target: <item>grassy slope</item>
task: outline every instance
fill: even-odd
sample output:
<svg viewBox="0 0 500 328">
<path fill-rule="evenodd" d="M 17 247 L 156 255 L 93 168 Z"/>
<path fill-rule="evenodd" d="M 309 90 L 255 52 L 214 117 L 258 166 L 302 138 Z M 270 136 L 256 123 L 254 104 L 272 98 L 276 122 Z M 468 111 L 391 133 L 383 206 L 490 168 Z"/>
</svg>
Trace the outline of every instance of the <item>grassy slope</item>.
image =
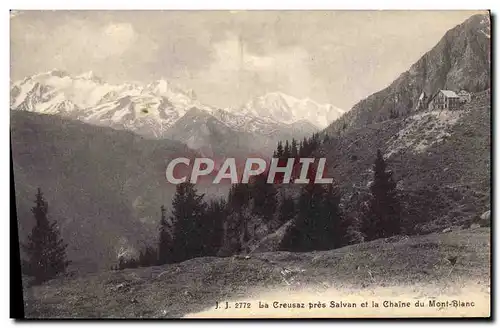
<svg viewBox="0 0 500 328">
<path fill-rule="evenodd" d="M 456 124 L 441 128 L 437 118 L 421 121 L 418 130 L 409 132 L 407 137 L 416 145 L 422 142 L 433 142 L 439 139 L 436 134 L 442 129 L 448 135 L 440 141 L 434 143 L 422 152 L 417 152 L 411 147 L 404 148 L 387 159 L 388 167 L 394 172 L 395 180 L 399 182 L 399 186 L 407 196 L 408 202 L 419 211 L 404 218 L 416 224 L 424 221 L 418 231 L 427 232 L 438 231 L 452 225 L 460 225 L 474 218 L 490 208 L 490 175 L 491 115 L 490 94 L 488 90 L 475 95 L 475 99 L 463 109 Z M 378 148 L 387 155 L 398 134 L 406 129 L 413 121 L 409 118 L 400 118 L 374 124 L 348 132 L 340 137 L 334 138 L 319 151 L 327 158 L 327 167 L 328 175 L 333 177 L 338 184 L 344 196 L 349 197 L 353 191 L 367 192 L 367 184 L 372 178 L 371 168 Z M 348 212 L 354 217 L 358 201 L 355 200 Z M 399 144 L 405 144 L 404 138 Z"/>
<path fill-rule="evenodd" d="M 30 317 L 180 317 L 190 313 L 199 312 L 214 306 L 215 301 L 234 300 L 248 297 L 260 289 L 273 290 L 292 295 L 300 288 L 307 286 L 322 290 L 333 287 L 368 291 L 383 287 L 430 285 L 435 295 L 446 286 L 473 282 L 475 286 L 479 286 L 485 295 L 489 294 L 490 278 L 490 228 L 476 228 L 414 237 L 406 239 L 379 240 L 350 246 L 330 251 L 303 253 L 282 252 L 254 254 L 248 259 L 241 257 L 217 258 L 197 258 L 178 264 L 93 274 L 80 278 L 64 278 L 53 280 L 42 286 L 33 287 L 25 290 L 26 314 Z M 447 259 L 453 256 L 458 256 L 454 269 Z M 291 272 L 283 273 L 284 268 Z"/>
</svg>

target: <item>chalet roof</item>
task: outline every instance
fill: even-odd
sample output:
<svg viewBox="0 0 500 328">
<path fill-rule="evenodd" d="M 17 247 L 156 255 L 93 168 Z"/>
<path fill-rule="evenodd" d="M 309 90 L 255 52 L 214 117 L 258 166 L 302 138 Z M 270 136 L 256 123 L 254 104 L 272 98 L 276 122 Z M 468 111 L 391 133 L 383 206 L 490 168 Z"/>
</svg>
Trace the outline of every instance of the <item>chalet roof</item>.
<svg viewBox="0 0 500 328">
<path fill-rule="evenodd" d="M 459 96 L 453 91 L 449 90 L 440 90 L 440 92 L 442 92 L 445 96 L 451 98 L 455 98 Z"/>
</svg>

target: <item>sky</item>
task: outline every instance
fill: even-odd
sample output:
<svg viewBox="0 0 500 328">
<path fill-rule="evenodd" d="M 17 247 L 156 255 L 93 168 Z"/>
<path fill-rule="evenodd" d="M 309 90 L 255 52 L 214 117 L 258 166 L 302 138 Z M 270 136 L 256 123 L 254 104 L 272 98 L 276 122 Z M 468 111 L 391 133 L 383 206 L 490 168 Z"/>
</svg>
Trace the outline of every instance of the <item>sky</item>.
<svg viewBox="0 0 500 328">
<path fill-rule="evenodd" d="M 186 89 L 193 89 L 199 100 L 207 104 L 224 108 L 240 106 L 252 98 L 270 92 L 278 91 L 300 98 L 310 98 L 320 103 L 330 103 L 348 111 L 355 103 L 388 85 L 435 45 L 447 31 L 478 12 L 466 11 L 17 11 L 11 17 L 11 79 L 15 81 L 37 73 L 59 68 L 75 75 L 92 70 L 97 76 L 110 83 L 134 82 L 147 83 L 163 78 Z"/>
</svg>

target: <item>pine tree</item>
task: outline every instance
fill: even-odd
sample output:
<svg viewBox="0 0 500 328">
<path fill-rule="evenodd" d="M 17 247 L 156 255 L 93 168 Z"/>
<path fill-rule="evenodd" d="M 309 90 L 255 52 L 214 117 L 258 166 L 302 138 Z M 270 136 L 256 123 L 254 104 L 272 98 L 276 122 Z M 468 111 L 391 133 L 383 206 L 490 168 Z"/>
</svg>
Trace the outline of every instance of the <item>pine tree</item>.
<svg viewBox="0 0 500 328">
<path fill-rule="evenodd" d="M 273 184 L 268 184 L 267 181 L 268 176 L 267 171 L 263 173 L 254 177 L 250 180 L 250 194 L 253 201 L 253 205 L 252 212 L 259 215 L 263 216 L 266 221 L 270 221 L 271 220 L 276 209 L 276 204 L 277 202 L 276 197 L 277 191 Z"/>
<path fill-rule="evenodd" d="M 227 218 L 227 203 L 222 199 L 210 201 L 205 216 L 202 221 L 202 228 L 204 232 L 203 236 L 203 256 L 216 256 L 223 243 L 224 231 L 224 223 Z"/>
<path fill-rule="evenodd" d="M 330 138 L 328 134 L 325 134 L 323 139 L 323 143 L 325 144 L 329 142 Z"/>
<path fill-rule="evenodd" d="M 242 210 L 246 206 L 247 206 L 251 197 L 251 192 L 248 184 L 233 184 L 229 192 L 228 199 L 228 205 L 230 209 L 238 212 Z"/>
<path fill-rule="evenodd" d="M 299 177 L 300 173 L 300 168 L 299 159 L 300 147 L 296 140 L 293 137 L 290 148 L 290 152 L 291 158 L 295 159 L 292 171 L 292 175 L 291 176 L 292 181 Z"/>
<path fill-rule="evenodd" d="M 297 214 L 294 220 L 294 224 L 282 241 L 281 249 L 292 251 L 302 251 L 325 250 L 341 247 L 346 244 L 347 231 L 349 227 L 346 220 L 343 217 L 340 207 L 340 196 L 337 189 L 330 185 L 314 184 L 313 179 L 317 171 L 314 168 L 308 172 L 309 183 L 303 187 L 299 198 Z"/>
<path fill-rule="evenodd" d="M 310 150 L 310 151 L 309 155 L 319 147 L 319 133 L 313 133 L 309 142 Z"/>
<path fill-rule="evenodd" d="M 401 231 L 400 208 L 399 200 L 397 195 L 396 184 L 393 180 L 392 172 L 387 170 L 387 165 L 380 150 L 378 150 L 376 159 L 373 168 L 374 177 L 370 188 L 371 196 L 369 201 L 363 212 L 361 229 L 367 241 L 380 238 L 384 238 L 399 234 Z"/>
<path fill-rule="evenodd" d="M 198 195 L 194 185 L 190 183 L 182 183 L 177 185 L 176 192 L 172 204 L 172 221 L 174 226 L 173 241 L 173 256 L 174 262 L 181 262 L 195 257 L 202 256 L 203 252 L 203 230 L 202 221 L 205 216 L 206 204 L 203 200 L 204 194 Z"/>
<path fill-rule="evenodd" d="M 291 157 L 291 151 L 290 146 L 288 142 L 288 139 L 287 141 L 286 139 L 284 148 L 283 153 L 283 159 L 287 159 Z"/>
<path fill-rule="evenodd" d="M 332 185 L 328 185 L 323 196 L 323 211 L 322 209 L 325 225 L 325 230 L 330 231 L 332 235 L 327 234 L 327 240 L 325 240 L 325 247 L 332 248 L 339 248 L 348 244 L 349 240 L 349 234 L 350 224 L 343 214 L 340 208 L 340 198 L 339 190 Z"/>
<path fill-rule="evenodd" d="M 299 157 L 306 157 L 310 155 L 310 149 L 308 140 L 304 137 L 299 153 Z"/>
<path fill-rule="evenodd" d="M 319 230 L 321 223 L 321 205 L 323 190 L 322 186 L 310 183 L 303 187 L 299 199 L 297 216 L 294 221 L 294 225 L 289 231 L 288 235 L 284 238 L 281 245 L 284 250 L 303 252 L 306 251 L 311 251 L 322 248 L 320 244 L 322 237 L 321 233 Z"/>
<path fill-rule="evenodd" d="M 138 261 L 138 266 L 143 267 L 147 267 L 156 265 L 158 262 L 158 254 L 156 249 L 150 246 L 146 246 L 144 250 L 140 252 Z"/>
<path fill-rule="evenodd" d="M 296 205 L 294 199 L 291 197 L 283 196 L 283 198 L 279 208 L 278 220 L 279 224 L 283 224 L 289 221 L 290 220 L 295 218 L 296 212 Z"/>
<path fill-rule="evenodd" d="M 324 190 L 322 185 L 316 184 L 309 182 L 303 189 L 299 199 L 298 226 L 300 231 L 303 231 L 302 235 L 303 237 L 300 244 L 302 249 L 305 251 L 309 251 L 323 249 L 323 239 L 324 228 L 322 222 L 323 221 L 322 214 L 323 214 L 322 201 Z"/>
<path fill-rule="evenodd" d="M 158 253 L 158 264 L 163 265 L 161 264 L 171 263 L 173 259 L 173 241 L 171 235 L 171 227 L 167 221 L 165 214 L 165 208 L 162 204 L 161 209 L 161 217 L 159 230 Z"/>
<path fill-rule="evenodd" d="M 70 262 L 66 260 L 66 250 L 67 246 L 61 237 L 57 228 L 57 222 L 54 221 L 51 223 L 48 218 L 48 204 L 44 198 L 40 188 L 39 187 L 36 195 L 35 206 L 31 209 L 35 219 L 35 224 L 28 238 L 28 243 L 22 245 L 29 258 L 24 263 L 27 275 L 35 276 L 35 283 L 41 283 L 55 277 L 60 273 L 64 273 Z"/>
<path fill-rule="evenodd" d="M 278 144 L 276 152 L 276 158 L 282 158 L 283 156 L 283 146 L 281 141 L 279 141 Z"/>
<path fill-rule="evenodd" d="M 291 157 L 293 158 L 297 158 L 298 156 L 298 150 L 297 141 L 294 139 L 292 139 L 291 146 Z"/>
</svg>

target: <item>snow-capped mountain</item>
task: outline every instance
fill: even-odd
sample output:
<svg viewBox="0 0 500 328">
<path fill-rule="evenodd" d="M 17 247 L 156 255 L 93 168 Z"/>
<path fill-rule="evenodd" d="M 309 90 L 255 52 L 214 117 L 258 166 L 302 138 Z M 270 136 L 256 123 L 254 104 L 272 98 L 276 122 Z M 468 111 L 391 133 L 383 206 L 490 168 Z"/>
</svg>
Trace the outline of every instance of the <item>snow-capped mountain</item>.
<svg viewBox="0 0 500 328">
<path fill-rule="evenodd" d="M 176 138 L 177 134 L 167 132 L 190 110 L 196 109 L 211 116 L 219 122 L 214 126 L 223 126 L 236 132 L 251 135 L 267 138 L 266 143 L 273 144 L 276 140 L 292 138 L 301 138 L 314 132 L 339 116 L 341 111 L 331 105 L 320 105 L 308 99 L 301 100 L 279 93 L 274 93 L 254 99 L 241 108 L 221 109 L 206 105 L 197 100 L 194 91 L 183 89 L 163 79 L 147 84 L 131 83 L 113 84 L 105 82 L 90 71 L 73 77 L 60 69 L 31 76 L 11 84 L 11 109 L 63 116 L 92 124 L 128 130 L 152 138 Z M 178 132 L 178 125 L 174 128 Z"/>
<path fill-rule="evenodd" d="M 245 114 L 269 119 L 271 120 L 289 124 L 304 120 L 308 121 L 319 128 L 324 128 L 343 114 L 343 110 L 330 104 L 320 104 L 308 98 L 302 99 L 298 99 L 280 92 L 272 92 L 252 99 L 243 106 L 239 111 Z"/>
<path fill-rule="evenodd" d="M 164 131 L 189 110 L 194 107 L 206 109 L 207 107 L 196 100 L 192 91 L 184 91 L 162 79 L 146 85 L 128 83 L 118 84 L 112 84 L 104 82 L 90 71 L 77 76 L 71 76 L 65 72 L 58 70 L 53 70 L 46 73 L 38 74 L 14 83 L 11 88 L 11 108 L 47 114 L 52 114 L 72 117 L 88 123 L 125 129 L 154 137 L 161 137 Z"/>
</svg>

